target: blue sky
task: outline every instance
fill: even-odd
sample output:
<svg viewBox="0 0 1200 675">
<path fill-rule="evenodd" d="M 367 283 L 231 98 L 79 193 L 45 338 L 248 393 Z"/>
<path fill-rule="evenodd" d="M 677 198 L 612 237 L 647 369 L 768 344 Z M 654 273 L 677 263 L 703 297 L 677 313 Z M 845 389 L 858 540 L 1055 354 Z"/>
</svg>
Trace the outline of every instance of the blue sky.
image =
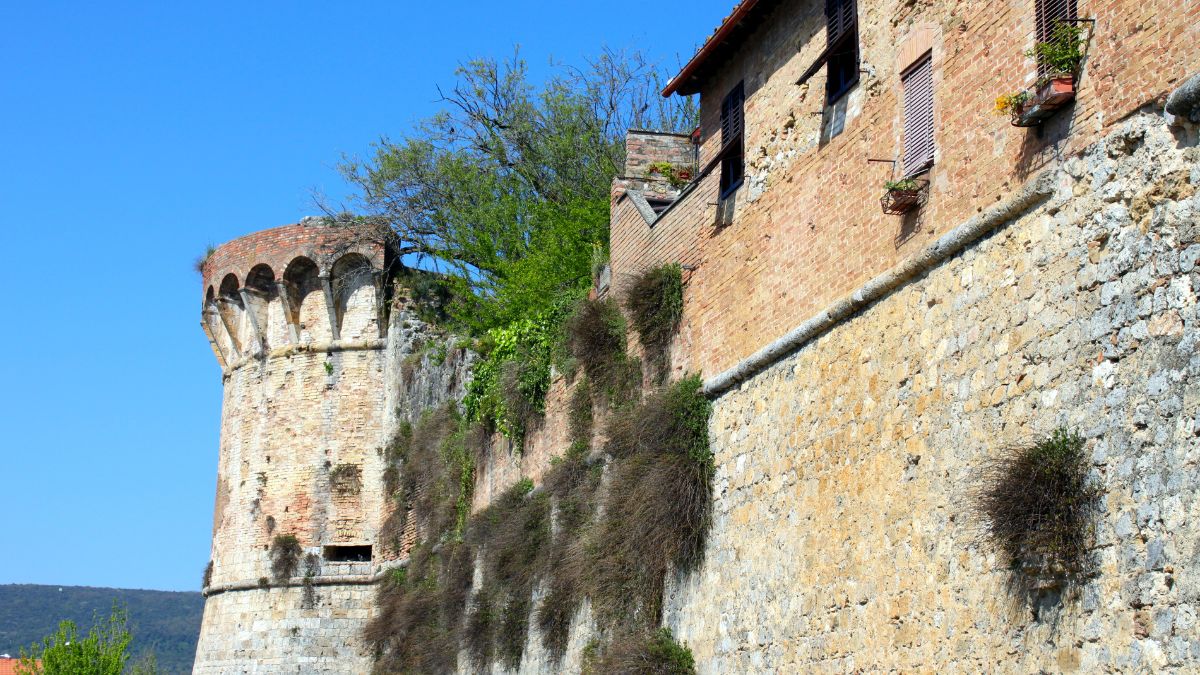
<svg viewBox="0 0 1200 675">
<path fill-rule="evenodd" d="M 0 335 L 6 382 L 0 389 L 0 583 L 37 583 L 195 590 L 209 556 L 221 396 L 220 372 L 199 327 L 200 284 L 191 263 L 208 245 L 313 214 L 313 189 L 338 197 L 347 191 L 333 168 L 343 153 L 360 154 L 382 135 L 399 136 L 415 121 L 436 111 L 437 85 L 452 86 L 455 64 L 472 56 L 508 56 L 518 43 L 537 77 L 551 57 L 575 63 L 603 46 L 636 47 L 671 68 L 687 57 L 732 6 L 733 0 L 704 0 L 640 7 L 598 2 L 292 2 L 3 3 L 0 7 L 0 202 L 3 206 Z"/>
</svg>

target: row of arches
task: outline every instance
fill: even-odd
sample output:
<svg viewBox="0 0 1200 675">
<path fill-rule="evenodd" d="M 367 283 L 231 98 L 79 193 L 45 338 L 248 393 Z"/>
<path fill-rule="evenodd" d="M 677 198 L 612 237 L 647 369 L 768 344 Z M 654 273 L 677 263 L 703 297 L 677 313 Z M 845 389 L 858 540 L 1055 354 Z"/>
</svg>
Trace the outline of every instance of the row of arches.
<svg viewBox="0 0 1200 675">
<path fill-rule="evenodd" d="M 203 312 L 205 325 L 225 363 L 230 365 L 236 356 L 255 355 L 289 344 L 308 344 L 338 340 L 357 341 L 383 337 L 381 274 L 366 256 L 352 252 L 339 257 L 323 276 L 317 263 L 305 256 L 295 257 L 279 275 L 267 264 L 254 265 L 242 280 L 234 273 L 226 274 L 217 284 L 207 287 Z"/>
</svg>

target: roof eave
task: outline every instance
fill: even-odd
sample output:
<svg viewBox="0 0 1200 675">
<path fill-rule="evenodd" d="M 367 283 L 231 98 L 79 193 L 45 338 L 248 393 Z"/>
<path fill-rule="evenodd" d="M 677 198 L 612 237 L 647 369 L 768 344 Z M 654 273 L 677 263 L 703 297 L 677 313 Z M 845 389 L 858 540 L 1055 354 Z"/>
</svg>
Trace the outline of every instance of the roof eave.
<svg viewBox="0 0 1200 675">
<path fill-rule="evenodd" d="M 758 0 L 743 0 L 684 67 L 666 86 L 661 93 L 663 97 L 669 97 L 674 94 L 689 95 L 698 93 L 700 84 L 698 72 L 712 55 L 722 46 L 756 5 L 758 5 Z"/>
</svg>

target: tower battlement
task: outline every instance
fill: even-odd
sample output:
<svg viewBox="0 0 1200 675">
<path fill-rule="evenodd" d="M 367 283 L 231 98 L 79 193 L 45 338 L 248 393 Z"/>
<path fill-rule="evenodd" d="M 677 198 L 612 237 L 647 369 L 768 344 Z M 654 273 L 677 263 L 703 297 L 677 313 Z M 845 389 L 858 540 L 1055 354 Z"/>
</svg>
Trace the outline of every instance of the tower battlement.
<svg viewBox="0 0 1200 675">
<path fill-rule="evenodd" d="M 325 219 L 307 218 L 298 223 L 261 231 L 231 241 L 215 249 L 203 264 L 203 287 L 202 326 L 226 375 L 252 358 L 283 353 L 296 348 L 327 350 L 365 348 L 386 337 L 386 292 L 384 271 L 391 262 L 384 244 L 364 238 L 360 231 L 328 223 Z"/>
</svg>

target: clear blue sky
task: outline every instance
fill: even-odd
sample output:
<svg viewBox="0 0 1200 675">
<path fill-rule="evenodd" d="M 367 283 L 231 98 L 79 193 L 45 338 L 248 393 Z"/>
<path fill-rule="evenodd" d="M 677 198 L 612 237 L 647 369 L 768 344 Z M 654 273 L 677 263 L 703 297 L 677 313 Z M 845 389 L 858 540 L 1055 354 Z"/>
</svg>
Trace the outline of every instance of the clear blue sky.
<svg viewBox="0 0 1200 675">
<path fill-rule="evenodd" d="M 414 121 L 435 112 L 436 85 L 451 86 L 455 64 L 472 56 L 508 56 L 519 43 L 536 76 L 551 56 L 572 63 L 602 47 L 637 47 L 670 67 L 687 58 L 733 4 L 733 0 L 624 5 L 601 2 L 521 2 L 105 2 L 8 2 L 0 6 L 0 197 L 3 210 L 0 335 L 6 383 L 0 389 L 0 583 L 37 583 L 195 590 L 209 556 L 221 395 L 220 371 L 199 327 L 201 289 L 191 264 L 207 245 L 311 215 L 313 188 L 338 197 L 346 192 L 333 167 L 343 153 L 363 153 L 380 135 L 401 136 Z"/>
</svg>

